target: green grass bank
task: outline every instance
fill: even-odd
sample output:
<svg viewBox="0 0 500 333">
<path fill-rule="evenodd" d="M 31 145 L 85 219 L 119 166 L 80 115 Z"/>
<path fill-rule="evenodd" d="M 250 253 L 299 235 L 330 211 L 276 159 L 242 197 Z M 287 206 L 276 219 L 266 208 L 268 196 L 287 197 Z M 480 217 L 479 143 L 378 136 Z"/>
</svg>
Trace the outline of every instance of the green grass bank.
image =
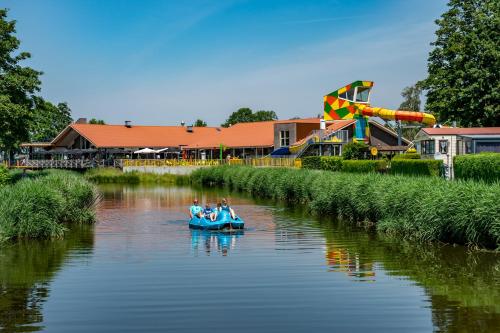
<svg viewBox="0 0 500 333">
<path fill-rule="evenodd" d="M 99 184 L 113 183 L 126 184 L 150 184 L 173 185 L 189 184 L 189 177 L 181 175 L 148 173 L 136 172 L 124 172 L 115 168 L 95 168 L 87 171 L 84 175 L 85 178 L 90 181 Z"/>
<path fill-rule="evenodd" d="M 450 182 L 436 177 L 410 177 L 395 175 L 382 175 L 375 173 L 357 174 L 316 170 L 281 168 L 258 168 L 238 166 L 223 166 L 221 167 L 201 168 L 191 174 L 192 182 L 204 185 L 225 185 L 237 190 L 246 191 L 258 196 L 304 204 L 313 212 L 319 215 L 337 217 L 354 222 L 374 222 L 378 231 L 408 239 L 423 241 L 437 241 L 475 246 L 493 249 L 500 249 L 500 183 L 486 184 L 481 182 L 463 181 Z"/>
<path fill-rule="evenodd" d="M 33 172 L 15 182 L 10 181 L 0 186 L 0 242 L 17 239 L 30 238 L 61 238 L 67 229 L 66 224 L 71 223 L 93 223 L 95 219 L 95 208 L 100 198 L 96 186 L 86 180 L 79 174 L 73 172 L 58 170 L 51 170 L 40 173 Z"/>
</svg>

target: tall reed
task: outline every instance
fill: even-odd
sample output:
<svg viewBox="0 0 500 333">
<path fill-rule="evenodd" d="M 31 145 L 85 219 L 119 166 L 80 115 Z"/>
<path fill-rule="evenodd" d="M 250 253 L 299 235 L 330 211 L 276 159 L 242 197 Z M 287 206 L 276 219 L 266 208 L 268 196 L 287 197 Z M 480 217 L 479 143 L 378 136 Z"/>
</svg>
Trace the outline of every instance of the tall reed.
<svg viewBox="0 0 500 333">
<path fill-rule="evenodd" d="M 43 177 L 22 179 L 12 185 L 3 186 L 0 190 L 0 241 L 19 238 L 57 238 L 62 237 L 66 229 L 65 224 L 74 222 L 81 223 L 91 223 L 95 221 L 95 207 L 100 198 L 99 194 L 95 186 L 84 179 L 78 174 L 66 171 L 49 171 Z"/>
<path fill-rule="evenodd" d="M 382 175 L 374 173 L 358 174 L 312 170 L 281 168 L 259 168 L 231 166 L 196 169 L 191 176 L 193 182 L 206 185 L 226 185 L 234 189 L 250 192 L 258 196 L 306 204 L 311 211 L 318 214 L 341 218 L 354 222 L 370 221 L 376 223 L 376 228 L 381 232 L 423 241 L 438 241 L 471 245 L 490 248 L 500 248 L 500 187 L 498 183 L 490 185 L 467 181 L 458 181 L 450 182 L 439 178 L 419 177 L 409 177 L 393 175 Z"/>
</svg>

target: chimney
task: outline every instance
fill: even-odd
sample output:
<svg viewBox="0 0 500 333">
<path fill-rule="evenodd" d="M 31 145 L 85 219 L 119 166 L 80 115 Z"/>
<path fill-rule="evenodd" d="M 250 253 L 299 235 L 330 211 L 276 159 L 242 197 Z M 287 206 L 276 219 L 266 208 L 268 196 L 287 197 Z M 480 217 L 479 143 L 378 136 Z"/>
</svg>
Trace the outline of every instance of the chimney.
<svg viewBox="0 0 500 333">
<path fill-rule="evenodd" d="M 186 132 L 192 133 L 193 131 L 193 127 L 194 126 L 190 125 L 188 126 L 187 126 L 186 130 L 188 131 Z"/>
<path fill-rule="evenodd" d="M 87 122 L 87 118 L 79 118 L 74 122 L 77 124 L 86 124 Z"/>
<path fill-rule="evenodd" d="M 130 128 L 132 127 L 132 122 L 130 120 L 126 120 L 125 123 L 125 127 Z"/>
</svg>

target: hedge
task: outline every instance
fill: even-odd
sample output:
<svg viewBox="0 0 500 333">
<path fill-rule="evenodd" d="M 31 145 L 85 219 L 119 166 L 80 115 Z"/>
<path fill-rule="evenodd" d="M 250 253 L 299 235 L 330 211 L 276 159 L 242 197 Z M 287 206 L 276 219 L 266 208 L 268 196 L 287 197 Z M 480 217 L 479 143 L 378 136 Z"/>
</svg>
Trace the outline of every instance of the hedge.
<svg viewBox="0 0 500 333">
<path fill-rule="evenodd" d="M 383 160 L 345 160 L 337 156 L 310 156 L 302 159 L 302 167 L 306 169 L 313 169 L 333 171 L 338 171 L 362 173 L 369 172 L 385 172 L 387 168 L 387 163 Z"/>
<path fill-rule="evenodd" d="M 393 159 L 420 159 L 421 157 L 421 155 L 417 153 L 403 153 L 405 154 L 400 154 L 393 157 Z"/>
<path fill-rule="evenodd" d="M 391 161 L 390 172 L 392 174 L 410 175 L 417 176 L 441 176 L 443 169 L 443 161 L 441 160 L 425 159 L 427 160 L 403 159 L 394 159 Z"/>
<path fill-rule="evenodd" d="M 491 183 L 493 182 L 500 181 L 500 153 L 479 153 L 481 154 L 459 155 L 454 157 L 454 174 L 456 179 L 466 179 L 479 180 Z"/>
</svg>

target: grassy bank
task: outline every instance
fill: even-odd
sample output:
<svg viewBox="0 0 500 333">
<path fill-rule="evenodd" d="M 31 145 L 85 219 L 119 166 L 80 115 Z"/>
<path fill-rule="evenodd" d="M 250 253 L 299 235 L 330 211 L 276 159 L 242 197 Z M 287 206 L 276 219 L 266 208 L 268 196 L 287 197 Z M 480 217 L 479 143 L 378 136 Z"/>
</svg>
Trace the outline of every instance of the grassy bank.
<svg viewBox="0 0 500 333">
<path fill-rule="evenodd" d="M 44 172 L 40 177 L 28 177 L 9 185 L 0 186 L 0 242 L 20 238 L 61 238 L 67 229 L 65 223 L 91 223 L 95 221 L 95 206 L 99 199 L 99 195 L 95 186 L 76 173 L 61 170 Z"/>
<path fill-rule="evenodd" d="M 166 174 L 162 174 L 134 172 L 124 172 L 115 168 L 97 168 L 88 170 L 85 174 L 85 178 L 90 181 L 100 184 L 112 183 L 129 184 L 153 184 L 172 185 L 177 184 L 177 185 L 189 183 L 189 176 Z"/>
<path fill-rule="evenodd" d="M 199 168 L 191 176 L 193 183 L 225 185 L 238 190 L 247 191 L 259 196 L 304 204 L 315 213 L 326 216 L 338 217 L 354 222 L 365 221 L 374 222 L 378 231 L 406 238 L 424 241 L 438 241 L 479 246 L 489 248 L 500 248 L 500 206 L 497 201 L 500 196 L 500 185 L 461 181 L 449 182 L 438 178 L 420 177 L 391 176 L 375 174 L 357 174 L 312 170 L 278 168 L 226 167 Z"/>
</svg>

